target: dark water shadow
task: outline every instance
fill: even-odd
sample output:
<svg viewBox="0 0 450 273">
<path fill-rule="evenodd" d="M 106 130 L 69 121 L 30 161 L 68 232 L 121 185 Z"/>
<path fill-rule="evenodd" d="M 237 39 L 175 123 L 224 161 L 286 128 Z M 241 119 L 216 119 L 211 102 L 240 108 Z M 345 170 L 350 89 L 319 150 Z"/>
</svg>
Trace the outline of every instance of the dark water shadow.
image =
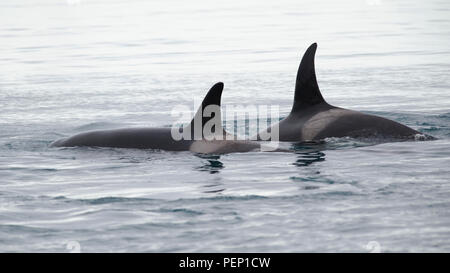
<svg viewBox="0 0 450 273">
<path fill-rule="evenodd" d="M 294 153 L 298 155 L 296 161 L 292 164 L 299 167 L 309 166 L 314 163 L 319 162 L 325 161 L 326 155 L 326 151 L 334 150 L 347 149 L 376 145 L 378 142 L 363 140 L 356 139 L 352 138 L 335 138 L 337 139 L 323 140 L 313 141 L 297 143 L 292 143 L 290 148 Z"/>
<path fill-rule="evenodd" d="M 298 167 L 303 167 L 308 166 L 314 163 L 319 162 L 325 161 L 325 155 L 324 150 L 328 150 L 327 149 L 325 141 L 319 141 L 315 142 L 310 142 L 296 143 L 292 144 L 291 148 L 293 152 L 297 155 L 296 161 L 291 164 Z"/>
<path fill-rule="evenodd" d="M 291 164 L 299 168 L 296 176 L 289 177 L 290 180 L 296 183 L 300 182 L 299 186 L 301 190 L 317 190 L 322 187 L 322 183 L 323 178 L 320 174 L 320 166 L 316 166 L 311 168 L 305 169 L 307 167 L 320 162 L 324 162 L 326 159 L 326 155 L 325 151 L 328 150 L 327 143 L 324 141 L 317 141 L 313 142 L 293 143 L 291 146 L 292 151 L 296 154 L 296 160 Z M 319 181 L 319 184 L 315 183 Z"/>
<path fill-rule="evenodd" d="M 202 159 L 202 165 L 194 168 L 196 170 L 203 172 L 207 172 L 210 174 L 217 174 L 224 168 L 224 164 L 220 160 L 220 155 L 196 154 L 196 156 Z M 216 178 L 209 180 L 207 184 L 201 186 L 202 193 L 211 194 L 215 195 L 218 194 L 220 195 L 226 189 L 221 181 L 222 180 L 220 176 L 213 176 Z"/>
<path fill-rule="evenodd" d="M 217 181 L 203 186 L 201 187 L 205 189 L 203 192 L 204 193 L 211 194 L 215 194 L 220 193 L 226 190 L 224 187 L 223 183 Z"/>
<path fill-rule="evenodd" d="M 203 159 L 203 164 L 200 166 L 195 168 L 196 170 L 204 172 L 208 172 L 211 174 L 215 174 L 220 172 L 220 170 L 224 168 L 224 164 L 220 161 L 220 155 L 211 155 L 201 154 L 197 154 L 195 155 Z"/>
<path fill-rule="evenodd" d="M 325 161 L 325 153 L 324 153 L 320 151 L 315 151 L 317 152 L 311 152 L 297 153 L 297 158 L 295 162 L 292 164 L 298 167 L 303 167 L 308 166 L 314 163 L 319 162 Z"/>
</svg>

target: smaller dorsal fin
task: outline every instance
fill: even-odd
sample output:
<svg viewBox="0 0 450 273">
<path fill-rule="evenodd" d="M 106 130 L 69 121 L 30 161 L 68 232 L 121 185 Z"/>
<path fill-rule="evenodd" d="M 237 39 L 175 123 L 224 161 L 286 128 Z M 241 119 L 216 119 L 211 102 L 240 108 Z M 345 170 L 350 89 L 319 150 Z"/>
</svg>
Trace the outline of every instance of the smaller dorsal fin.
<svg viewBox="0 0 450 273">
<path fill-rule="evenodd" d="M 326 101 L 323 98 L 319 89 L 316 77 L 314 61 L 315 53 L 317 48 L 317 44 L 313 43 L 306 51 L 301 61 L 298 71 L 296 81 L 295 90 L 295 94 L 293 107 L 291 112 L 295 112 L 309 106 L 315 105 Z"/>
<path fill-rule="evenodd" d="M 206 124 L 214 118 L 217 122 L 215 127 L 214 125 L 211 132 L 215 135 L 224 135 L 225 132 L 222 126 L 222 119 L 220 106 L 221 104 L 221 97 L 224 86 L 223 82 L 218 82 L 212 86 L 203 100 L 201 105 L 195 115 L 191 122 L 186 129 L 190 130 L 192 139 L 203 139 L 205 136 L 203 130 Z M 208 117 L 208 110 L 212 110 L 207 108 L 209 106 L 218 108 L 213 108 L 214 112 L 210 113 L 212 115 Z"/>
</svg>

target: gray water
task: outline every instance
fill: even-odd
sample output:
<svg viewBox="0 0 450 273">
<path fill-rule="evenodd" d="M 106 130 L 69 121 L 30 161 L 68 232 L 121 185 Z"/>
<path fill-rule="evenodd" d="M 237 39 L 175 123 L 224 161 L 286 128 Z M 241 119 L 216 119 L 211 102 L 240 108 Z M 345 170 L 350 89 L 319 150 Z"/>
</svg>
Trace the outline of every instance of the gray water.
<svg viewBox="0 0 450 273">
<path fill-rule="evenodd" d="M 307 252 L 417 252 L 450 252 L 450 1 L 388 1 L 384 0 L 326 1 L 229 1 L 214 4 L 210 1 L 182 1 L 17 0 L 0 2 L 0 252 L 192 252 Z M 87 130 L 138 126 L 169 126 L 175 121 L 170 112 L 176 104 L 192 105 L 193 98 L 201 100 L 212 83 L 224 81 L 223 105 L 279 105 L 282 117 L 288 113 L 292 104 L 295 75 L 302 53 L 312 42 L 317 42 L 316 69 L 323 96 L 331 104 L 389 118 L 436 137 L 436 141 L 400 142 L 370 145 L 350 139 L 328 139 L 324 144 L 296 146 L 296 153 L 251 152 L 214 156 L 200 156 L 192 153 L 90 148 L 48 148 L 51 141 Z"/>
</svg>

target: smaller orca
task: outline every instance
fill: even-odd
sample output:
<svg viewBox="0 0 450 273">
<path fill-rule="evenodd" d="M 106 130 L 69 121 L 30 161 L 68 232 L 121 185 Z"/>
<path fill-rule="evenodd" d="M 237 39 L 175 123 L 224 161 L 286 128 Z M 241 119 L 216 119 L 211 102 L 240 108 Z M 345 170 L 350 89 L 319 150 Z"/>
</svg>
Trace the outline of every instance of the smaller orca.
<svg viewBox="0 0 450 273">
<path fill-rule="evenodd" d="M 294 101 L 292 109 L 289 115 L 277 124 L 279 132 L 279 141 L 302 142 L 322 140 L 331 137 L 349 137 L 366 139 L 389 140 L 414 139 L 435 139 L 413 129 L 394 121 L 388 119 L 373 115 L 366 114 L 333 106 L 327 103 L 322 96 L 317 83 L 314 62 L 314 58 L 317 47 L 317 43 L 313 43 L 306 51 L 301 61 L 298 71 L 296 80 Z M 261 139 L 260 132 L 255 138 Z M 266 130 L 270 132 L 274 125 Z"/>
<path fill-rule="evenodd" d="M 196 153 L 215 154 L 238 152 L 246 152 L 255 150 L 261 147 L 259 143 L 242 140 L 238 140 L 233 136 L 226 133 L 222 126 L 221 112 L 220 108 L 221 96 L 224 87 L 223 83 L 219 82 L 212 87 L 207 94 L 193 119 L 189 125 L 181 129 L 164 127 L 160 128 L 129 128 L 106 130 L 100 130 L 81 133 L 68 138 L 61 139 L 52 143 L 49 147 L 74 147 L 79 146 L 102 147 L 128 148 L 143 149 L 152 149 L 172 151 L 191 151 Z M 185 132 L 190 132 L 189 139 L 184 138 L 177 140 L 172 136 L 174 132 Z M 217 106 L 217 111 L 210 113 L 210 117 L 204 115 L 205 109 L 212 106 Z M 210 125 L 214 118 L 218 122 L 213 124 L 212 129 L 210 133 L 204 130 L 205 126 Z M 195 133 L 199 134 L 199 138 L 192 137 Z"/>
</svg>

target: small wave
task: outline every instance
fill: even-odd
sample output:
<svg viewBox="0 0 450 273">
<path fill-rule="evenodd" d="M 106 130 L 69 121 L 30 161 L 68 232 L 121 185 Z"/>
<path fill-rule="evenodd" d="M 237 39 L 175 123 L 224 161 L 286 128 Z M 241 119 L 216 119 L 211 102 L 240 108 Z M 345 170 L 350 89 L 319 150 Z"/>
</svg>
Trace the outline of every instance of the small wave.
<svg viewBox="0 0 450 273">
<path fill-rule="evenodd" d="M 63 200 L 70 203 L 73 202 L 77 202 L 86 203 L 92 205 L 98 205 L 116 203 L 138 202 L 143 202 L 154 201 L 154 199 L 146 198 L 139 198 L 117 197 L 103 197 L 92 199 L 71 199 L 64 196 L 58 196 L 53 198 L 55 200 Z"/>
<path fill-rule="evenodd" d="M 273 198 L 274 197 L 270 197 L 259 195 L 247 195 L 239 196 L 221 195 L 218 195 L 209 197 L 191 198 L 183 198 L 170 201 L 175 203 L 182 202 L 188 202 L 193 201 L 197 202 L 206 201 L 246 201 L 257 200 Z"/>
<path fill-rule="evenodd" d="M 116 197 L 104 197 L 100 198 L 83 200 L 86 202 L 93 205 L 107 204 L 112 203 L 132 202 L 140 202 L 145 201 L 149 201 L 152 199 L 144 198 L 134 198 Z"/>
<path fill-rule="evenodd" d="M 436 138 L 423 134 L 418 134 L 414 135 L 414 140 L 419 141 L 423 141 L 435 139 Z"/>
<path fill-rule="evenodd" d="M 179 213 L 191 215 L 202 215 L 205 213 L 203 212 L 189 209 L 181 208 L 173 209 L 169 209 L 161 208 L 163 209 L 159 209 L 158 212 L 173 213 Z"/>
<path fill-rule="evenodd" d="M 450 119 L 450 112 L 448 113 L 441 114 L 436 117 L 440 118 L 445 119 Z"/>
<path fill-rule="evenodd" d="M 36 233 L 47 234 L 50 232 L 56 232 L 56 230 L 47 228 L 34 227 L 22 225 L 0 225 L 0 231 L 3 231 L 11 234 Z"/>
<path fill-rule="evenodd" d="M 309 177 L 311 176 L 306 177 L 292 176 L 289 178 L 294 181 L 307 182 L 311 182 L 329 184 L 335 184 L 335 181 L 331 180 L 331 179 L 316 177 Z"/>
</svg>

